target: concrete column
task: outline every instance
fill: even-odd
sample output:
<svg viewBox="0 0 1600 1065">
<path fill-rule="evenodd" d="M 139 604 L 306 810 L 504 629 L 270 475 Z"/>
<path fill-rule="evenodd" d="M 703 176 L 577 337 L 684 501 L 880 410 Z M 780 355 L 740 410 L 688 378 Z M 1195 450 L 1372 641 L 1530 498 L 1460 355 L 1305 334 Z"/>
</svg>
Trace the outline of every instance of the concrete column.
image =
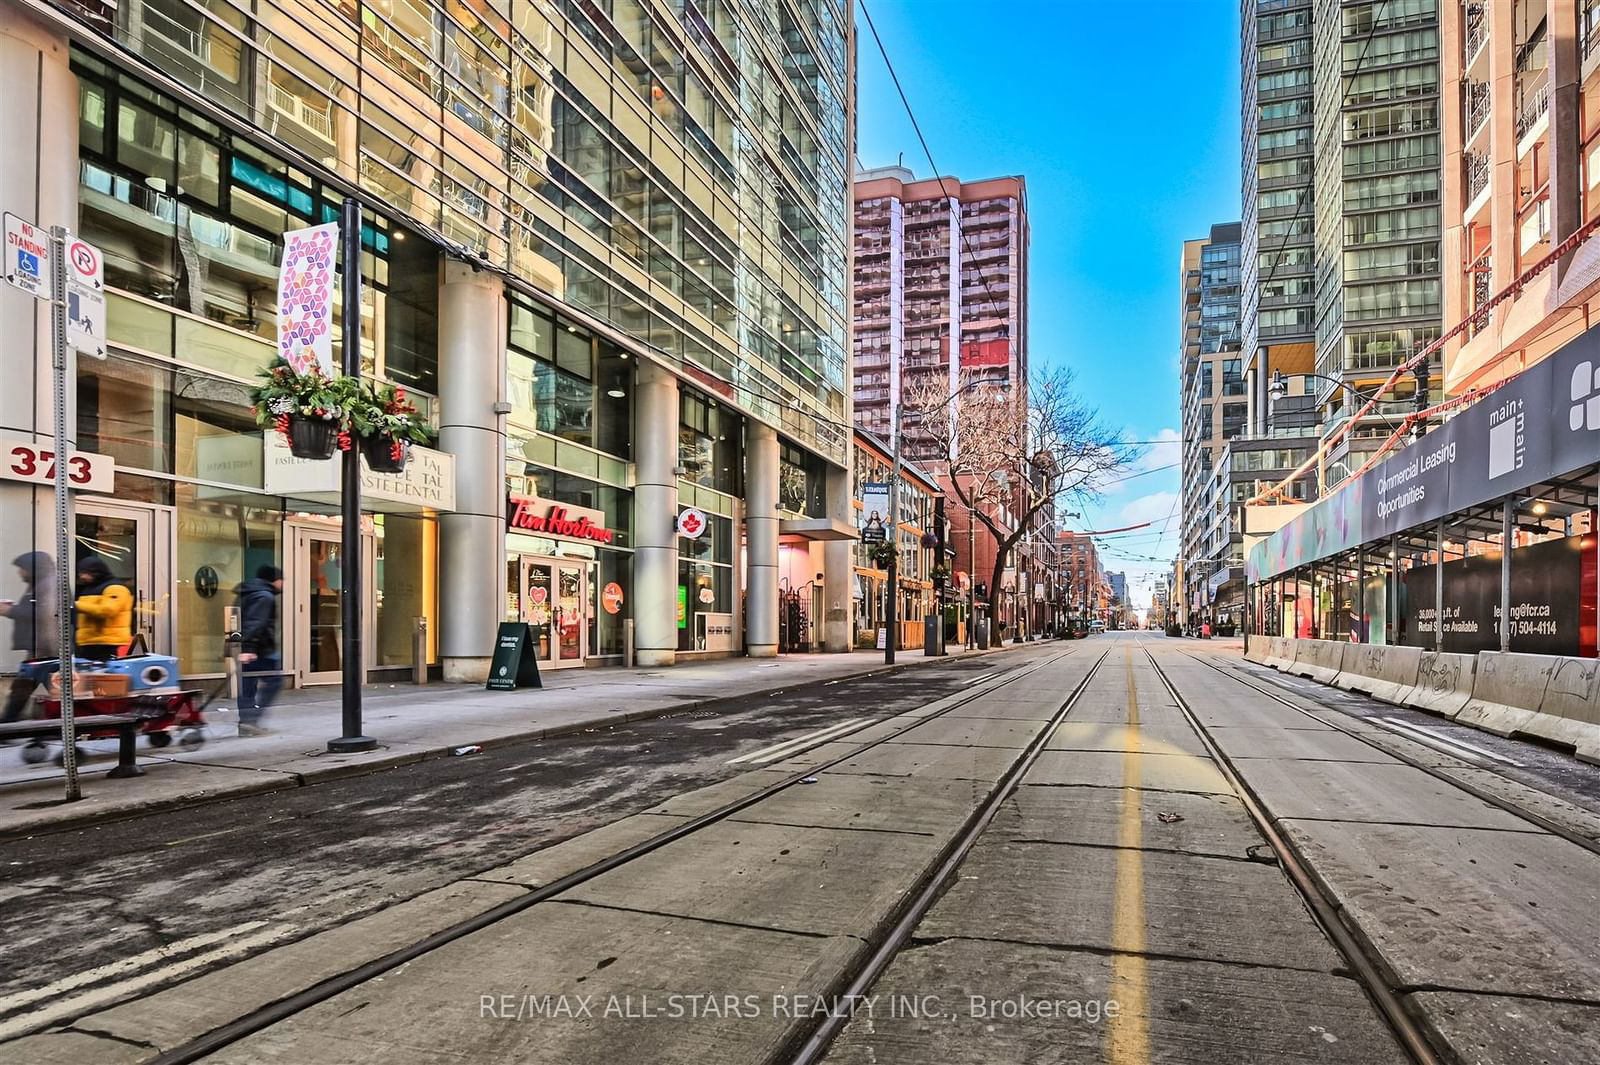
<svg viewBox="0 0 1600 1065">
<path fill-rule="evenodd" d="M 1550 247 L 1554 248 L 1582 225 L 1581 151 L 1582 134 L 1580 108 L 1581 61 L 1578 47 L 1576 6 L 1574 0 L 1548 0 L 1547 11 L 1549 76 L 1551 83 L 1548 142 L 1550 153 Z M 1569 254 L 1558 266 L 1558 275 L 1564 275 L 1571 258 Z"/>
<path fill-rule="evenodd" d="M 1510 285 L 1517 273 L 1516 197 L 1518 186 L 1516 154 L 1516 138 L 1515 3 L 1487 3 L 1484 8 L 1490 31 L 1488 43 L 1491 102 L 1489 138 L 1491 158 L 1490 217 L 1492 248 L 1491 290 L 1497 292 Z M 1512 304 L 1507 302 L 1493 312 L 1494 320 L 1501 323 Z M 1457 101 L 1441 99 L 1441 109 L 1460 106 Z"/>
<path fill-rule="evenodd" d="M 456 458 L 456 512 L 440 517 L 440 556 L 441 608 L 439 654 L 445 680 L 480 683 L 486 679 L 497 627 L 503 616 L 505 597 L 505 437 L 502 417 L 494 409 L 505 397 L 504 361 L 506 312 L 503 285 L 496 276 L 459 260 L 445 259 L 439 293 L 440 448 Z"/>
<path fill-rule="evenodd" d="M 822 635 L 825 650 L 832 653 L 852 651 L 853 639 L 854 540 L 830 541 L 824 545 L 824 613 Z M 829 466 L 826 477 L 826 495 L 827 517 L 854 527 L 852 471 L 848 468 Z"/>
<path fill-rule="evenodd" d="M 746 538 L 747 579 L 745 628 L 747 651 L 751 657 L 775 657 L 778 649 L 778 516 L 779 449 L 776 429 L 752 420 L 746 423 Z"/>
<path fill-rule="evenodd" d="M 678 568 L 676 529 L 678 502 L 675 470 L 678 452 L 679 388 L 677 379 L 664 368 L 641 361 L 636 388 L 634 439 L 636 478 L 634 493 L 634 604 L 636 663 L 642 667 L 673 666 L 677 650 L 676 599 Z"/>
<path fill-rule="evenodd" d="M 0 207 L 48 229 L 52 224 L 78 229 L 78 88 L 69 66 L 69 42 L 15 4 L 0 4 L 0 144 Z M 0 390 L 0 431 L 23 438 L 54 434 L 53 383 L 48 304 L 0 282 L 0 336 L 5 337 L 6 388 Z M 0 553 L 6 561 L 24 552 L 43 549 L 54 553 L 55 521 L 51 489 L 0 481 Z M 76 410 L 74 358 L 68 353 L 68 410 Z M 67 426 L 69 437 L 76 443 L 76 423 Z M 0 657 L 9 662 L 9 652 L 0 649 Z"/>
</svg>

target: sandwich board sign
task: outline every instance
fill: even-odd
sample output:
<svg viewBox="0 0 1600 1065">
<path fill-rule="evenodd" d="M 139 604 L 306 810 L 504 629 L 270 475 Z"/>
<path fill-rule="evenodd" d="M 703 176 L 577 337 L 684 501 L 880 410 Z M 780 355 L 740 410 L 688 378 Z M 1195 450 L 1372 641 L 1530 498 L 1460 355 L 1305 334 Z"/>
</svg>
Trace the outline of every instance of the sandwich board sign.
<svg viewBox="0 0 1600 1065">
<path fill-rule="evenodd" d="M 486 690 L 508 691 L 523 687 L 542 688 L 538 667 L 537 654 L 532 642 L 529 625 L 524 622 L 500 623 L 492 656 Z"/>
</svg>

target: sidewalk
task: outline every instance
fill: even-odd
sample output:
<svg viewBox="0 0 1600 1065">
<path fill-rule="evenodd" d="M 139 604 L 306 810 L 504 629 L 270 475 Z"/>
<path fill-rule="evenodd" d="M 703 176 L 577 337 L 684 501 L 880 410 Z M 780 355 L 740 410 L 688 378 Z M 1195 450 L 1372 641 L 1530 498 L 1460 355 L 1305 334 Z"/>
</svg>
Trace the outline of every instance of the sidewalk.
<svg viewBox="0 0 1600 1065">
<path fill-rule="evenodd" d="M 38 766 L 22 763 L 20 746 L 0 748 L 0 839 L 97 823 L 107 819 L 273 791 L 410 764 L 470 745 L 488 746 L 556 736 L 699 708 L 713 702 L 882 671 L 882 652 L 862 651 L 846 654 L 787 655 L 773 660 L 730 658 L 660 669 L 573 669 L 544 675 L 544 688 L 492 693 L 474 685 L 377 684 L 363 689 L 364 729 L 380 743 L 373 752 L 329 754 L 325 743 L 339 734 L 341 709 L 338 686 L 285 692 L 266 718 L 269 735 L 240 740 L 233 704 L 223 696 L 206 709 L 208 742 L 191 752 L 174 745 L 157 751 L 141 741 L 138 761 L 147 774 L 137 779 L 111 780 L 104 775 L 115 765 L 116 740 L 82 743 L 93 756 L 79 767 L 83 799 L 70 805 L 62 801 L 62 772 L 52 761 Z M 980 652 L 953 647 L 944 658 L 926 658 L 920 651 L 900 652 L 895 669 L 995 654 L 1016 644 Z"/>
</svg>

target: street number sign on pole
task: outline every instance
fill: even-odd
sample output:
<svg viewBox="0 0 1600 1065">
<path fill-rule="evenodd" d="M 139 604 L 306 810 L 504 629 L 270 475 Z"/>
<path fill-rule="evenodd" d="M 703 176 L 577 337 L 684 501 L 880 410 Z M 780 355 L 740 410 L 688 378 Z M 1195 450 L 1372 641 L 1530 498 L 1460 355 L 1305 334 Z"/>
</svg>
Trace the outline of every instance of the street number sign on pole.
<svg viewBox="0 0 1600 1065">
<path fill-rule="evenodd" d="M 51 238 L 49 232 L 7 211 L 4 215 L 4 275 L 7 282 L 37 298 L 48 299 L 52 297 L 50 276 L 51 260 Z"/>
<path fill-rule="evenodd" d="M 103 279 L 103 257 L 96 247 L 78 238 L 69 238 L 67 245 L 66 339 L 69 345 L 81 353 L 100 359 L 106 358 L 106 304 Z"/>
</svg>

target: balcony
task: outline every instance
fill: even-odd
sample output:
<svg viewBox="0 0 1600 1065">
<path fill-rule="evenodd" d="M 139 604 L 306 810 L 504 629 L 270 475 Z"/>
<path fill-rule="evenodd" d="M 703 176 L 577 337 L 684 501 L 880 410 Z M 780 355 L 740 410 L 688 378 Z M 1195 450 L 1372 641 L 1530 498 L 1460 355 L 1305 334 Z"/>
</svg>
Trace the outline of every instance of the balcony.
<svg viewBox="0 0 1600 1065">
<path fill-rule="evenodd" d="M 1472 204 L 1489 184 L 1491 169 L 1489 156 L 1485 153 L 1468 152 L 1463 154 L 1467 192 L 1467 203 Z"/>
<path fill-rule="evenodd" d="M 1469 143 L 1487 122 L 1490 114 L 1490 88 L 1487 82 L 1464 82 L 1463 87 L 1463 108 L 1465 119 L 1466 139 Z"/>
<path fill-rule="evenodd" d="M 1531 132 L 1540 119 L 1547 115 L 1550 98 L 1550 86 L 1547 79 L 1541 79 L 1536 87 L 1525 93 L 1518 109 L 1516 124 L 1516 135 L 1519 142 Z"/>
<path fill-rule="evenodd" d="M 1488 22 L 1486 10 L 1479 4 L 1476 11 L 1472 11 L 1470 6 L 1464 38 L 1464 65 L 1470 67 L 1473 59 L 1488 37 Z"/>
</svg>

